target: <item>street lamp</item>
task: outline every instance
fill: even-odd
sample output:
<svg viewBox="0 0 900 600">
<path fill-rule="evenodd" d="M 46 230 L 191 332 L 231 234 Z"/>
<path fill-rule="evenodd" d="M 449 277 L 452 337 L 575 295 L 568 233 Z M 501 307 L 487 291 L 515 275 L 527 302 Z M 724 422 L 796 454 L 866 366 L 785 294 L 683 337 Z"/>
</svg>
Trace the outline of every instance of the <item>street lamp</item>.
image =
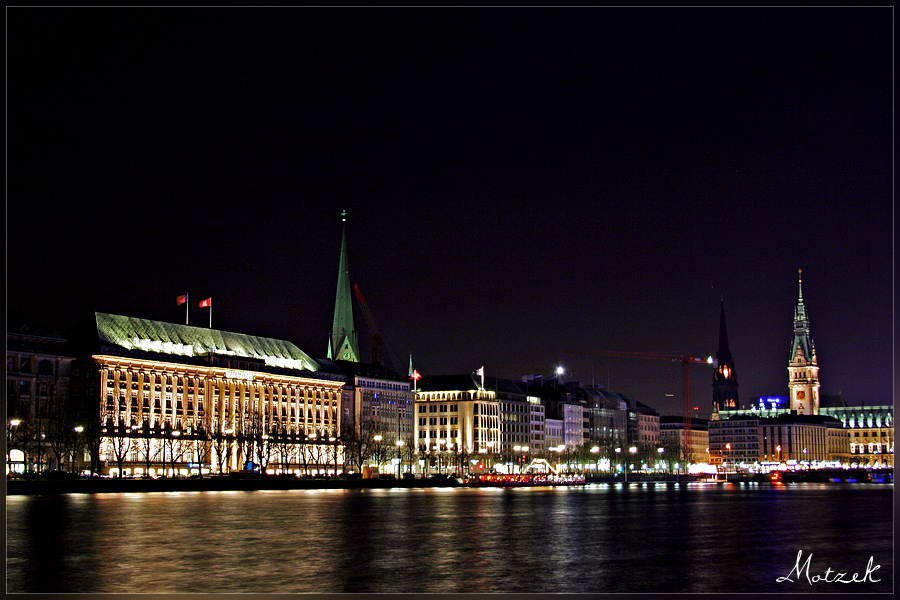
<svg viewBox="0 0 900 600">
<path fill-rule="evenodd" d="M 619 454 L 620 456 L 622 449 L 618 447 L 614 449 L 617 455 L 617 463 L 618 461 L 619 463 L 620 459 Z M 625 483 L 627 483 L 627 469 L 623 469 L 625 472 Z"/>
<path fill-rule="evenodd" d="M 71 471 L 74 472 L 75 470 L 75 455 L 78 444 L 78 439 L 79 435 L 83 432 L 84 428 L 81 426 L 77 426 L 73 428 L 74 434 L 73 438 L 73 442 L 72 455 L 71 462 L 72 460 Z"/>
<path fill-rule="evenodd" d="M 397 452 L 397 479 L 400 480 L 401 462 L 402 462 L 401 455 L 401 449 L 404 445 L 404 442 L 400 439 L 396 440 Z"/>
<path fill-rule="evenodd" d="M 590 450 L 591 453 L 594 454 L 595 466 L 595 470 L 594 468 L 595 476 L 598 471 L 598 457 L 600 449 L 599 446 L 593 446 Z"/>
<path fill-rule="evenodd" d="M 660 464 L 662 464 L 662 456 L 665 451 L 666 450 L 662 447 L 658 447 L 658 452 L 660 456 Z"/>
<path fill-rule="evenodd" d="M 778 462 L 781 462 L 781 449 L 782 449 L 780 445 L 779 445 L 775 448 L 777 452 L 777 458 Z"/>
<path fill-rule="evenodd" d="M 632 455 L 632 459 L 630 460 L 634 460 L 634 455 L 636 454 L 637 450 L 638 449 L 634 446 L 633 446 L 629 448 L 629 451 Z M 630 463 L 629 466 L 630 468 Z"/>
</svg>

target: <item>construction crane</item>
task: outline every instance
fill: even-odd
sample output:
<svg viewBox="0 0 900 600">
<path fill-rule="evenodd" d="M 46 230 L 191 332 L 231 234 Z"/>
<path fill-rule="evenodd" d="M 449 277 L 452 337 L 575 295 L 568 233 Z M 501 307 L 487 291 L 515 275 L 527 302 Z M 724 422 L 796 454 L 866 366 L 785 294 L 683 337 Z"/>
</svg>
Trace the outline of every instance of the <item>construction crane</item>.
<svg viewBox="0 0 900 600">
<path fill-rule="evenodd" d="M 392 371 L 395 370 L 392 362 L 383 341 L 382 336 L 377 326 L 370 310 L 357 284 L 353 283 L 353 288 L 359 305 L 362 310 L 372 336 L 372 360 L 373 364 L 381 365 Z"/>
<path fill-rule="evenodd" d="M 714 364 L 714 360 L 711 356 L 705 359 L 684 354 L 643 352 L 630 352 L 595 350 L 591 351 L 585 350 L 568 350 L 568 354 L 578 354 L 624 358 L 637 358 L 663 360 L 682 363 L 682 381 L 683 401 L 685 461 L 691 462 L 692 454 L 692 444 L 691 435 L 692 423 L 691 419 L 690 364 L 695 363 Z"/>
</svg>

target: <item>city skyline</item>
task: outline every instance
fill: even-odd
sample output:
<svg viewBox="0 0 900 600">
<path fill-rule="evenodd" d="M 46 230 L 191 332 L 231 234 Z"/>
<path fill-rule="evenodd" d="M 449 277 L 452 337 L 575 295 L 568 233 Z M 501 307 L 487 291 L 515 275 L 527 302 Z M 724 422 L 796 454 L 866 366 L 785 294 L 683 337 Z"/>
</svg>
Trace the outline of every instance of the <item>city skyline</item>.
<svg viewBox="0 0 900 600">
<path fill-rule="evenodd" d="M 333 314 L 343 210 L 347 210 L 350 283 L 358 283 L 388 343 L 423 374 L 466 373 L 484 366 L 488 375 L 509 378 L 566 367 L 568 379 L 599 383 L 668 414 L 681 414 L 680 364 L 568 355 L 570 348 L 715 356 L 722 297 L 742 404 L 759 395 L 786 395 L 798 268 L 818 356 L 823 394 L 842 392 L 848 404 L 891 404 L 893 376 L 892 45 L 890 9 L 553 9 L 350 10 L 8 9 L 8 116 L 7 301 L 60 333 L 96 311 L 178 323 L 185 315 L 175 296 L 191 294 L 191 325 L 207 325 L 197 301 L 213 298 L 212 328 L 290 340 L 314 358 L 324 357 Z M 693 403 L 708 417 L 712 397 L 712 368 L 692 367 Z M 370 359 L 367 326 L 356 309 L 355 320 L 364 362 Z"/>
</svg>

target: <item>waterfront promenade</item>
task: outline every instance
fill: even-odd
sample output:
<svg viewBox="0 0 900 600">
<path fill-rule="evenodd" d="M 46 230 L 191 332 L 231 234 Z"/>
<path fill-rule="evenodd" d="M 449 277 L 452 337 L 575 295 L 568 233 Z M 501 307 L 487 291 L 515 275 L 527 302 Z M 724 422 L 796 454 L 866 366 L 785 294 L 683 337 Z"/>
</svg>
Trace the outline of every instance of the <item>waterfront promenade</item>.
<svg viewBox="0 0 900 600">
<path fill-rule="evenodd" d="M 464 481 L 453 477 L 377 478 L 370 479 L 348 478 L 302 478 L 275 476 L 232 476 L 227 475 L 198 478 L 85 478 L 37 479 L 15 478 L 7 480 L 6 495 L 26 495 L 88 493 L 130 493 L 196 491 L 234 491 L 316 489 L 376 489 L 453 487 L 465 485 Z M 690 483 L 700 481 L 720 483 L 740 483 L 744 482 L 773 483 L 767 474 L 723 473 L 719 477 L 702 480 L 695 476 L 685 475 L 632 474 L 627 483 L 621 476 L 588 476 L 585 484 L 602 483 L 640 484 L 649 483 Z M 835 468 L 812 471 L 785 472 L 778 484 L 806 482 L 831 483 L 892 482 L 893 470 L 871 471 L 860 469 L 840 470 Z M 880 479 L 872 474 L 890 475 Z"/>
</svg>

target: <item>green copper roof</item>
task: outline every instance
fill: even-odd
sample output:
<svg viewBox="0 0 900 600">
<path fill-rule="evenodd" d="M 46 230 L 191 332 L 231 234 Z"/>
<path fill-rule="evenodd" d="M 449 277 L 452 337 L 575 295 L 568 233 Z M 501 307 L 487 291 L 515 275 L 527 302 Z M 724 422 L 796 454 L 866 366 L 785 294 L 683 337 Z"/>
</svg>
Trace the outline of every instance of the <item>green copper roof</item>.
<svg viewBox="0 0 900 600">
<path fill-rule="evenodd" d="M 810 335 L 809 320 L 807 316 L 802 294 L 802 270 L 799 273 L 798 292 L 798 302 L 794 312 L 794 338 L 791 349 L 791 361 L 794 361 L 798 352 L 798 346 L 803 353 L 806 361 L 815 364 L 815 351 L 813 342 Z"/>
<path fill-rule="evenodd" d="M 98 338 L 101 344 L 119 346 L 126 349 L 184 356 L 198 356 L 210 353 L 263 360 L 270 366 L 301 370 L 317 371 L 318 364 L 291 342 L 243 334 L 117 315 L 99 313 L 95 313 Z"/>
<path fill-rule="evenodd" d="M 335 360 L 348 360 L 354 362 L 360 362 L 359 347 L 354 325 L 347 253 L 346 228 L 342 234 L 342 239 L 333 326 L 329 343 L 328 358 Z M 345 213 L 341 216 L 345 218 Z"/>
</svg>

